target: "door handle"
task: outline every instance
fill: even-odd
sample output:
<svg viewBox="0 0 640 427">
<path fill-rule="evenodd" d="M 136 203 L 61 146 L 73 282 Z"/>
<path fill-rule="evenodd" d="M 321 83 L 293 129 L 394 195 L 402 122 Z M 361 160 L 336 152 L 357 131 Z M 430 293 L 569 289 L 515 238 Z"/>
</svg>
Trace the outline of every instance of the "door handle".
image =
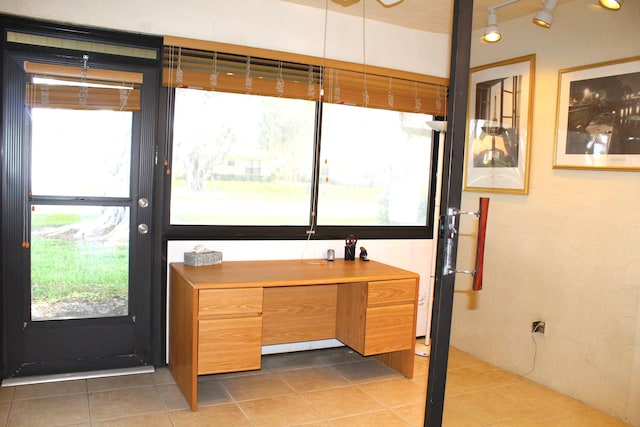
<svg viewBox="0 0 640 427">
<path fill-rule="evenodd" d="M 445 231 L 446 235 L 445 256 L 445 262 L 444 273 L 448 275 L 457 273 L 470 274 L 474 276 L 472 290 L 477 291 L 482 290 L 483 280 L 483 273 L 484 253 L 487 219 L 489 202 L 490 198 L 480 198 L 478 211 L 463 212 L 455 208 L 448 208 L 447 212 L 446 227 Z M 475 215 L 478 219 L 478 227 L 476 253 L 475 270 L 457 270 L 454 264 L 453 257 L 455 247 L 454 238 L 458 232 L 457 225 L 457 218 L 461 215 Z"/>
<path fill-rule="evenodd" d="M 484 252 L 487 218 L 489 203 L 489 198 L 479 198 L 478 223 L 477 241 L 476 252 L 476 256 L 475 271 L 473 285 L 473 290 L 478 291 L 482 289 L 483 279 Z"/>
</svg>

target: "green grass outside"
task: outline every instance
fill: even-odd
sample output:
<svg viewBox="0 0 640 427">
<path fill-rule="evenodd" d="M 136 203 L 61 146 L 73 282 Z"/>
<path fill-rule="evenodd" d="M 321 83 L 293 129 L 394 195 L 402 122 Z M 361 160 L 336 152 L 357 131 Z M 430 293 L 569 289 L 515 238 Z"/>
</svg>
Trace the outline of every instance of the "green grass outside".
<svg viewBox="0 0 640 427">
<path fill-rule="evenodd" d="M 82 221 L 82 216 L 78 214 L 41 214 L 37 215 L 31 215 L 31 225 L 32 229 L 37 229 L 43 227 L 51 227 L 64 226 L 69 224 L 76 223 Z"/>
<path fill-rule="evenodd" d="M 248 199 L 275 200 L 297 199 L 301 197 L 307 197 L 310 193 L 310 184 L 302 182 L 293 184 L 285 182 L 260 182 L 238 181 L 217 180 L 215 181 L 207 181 L 207 190 L 213 194 L 218 193 L 224 194 L 227 200 L 244 200 Z M 330 193 L 330 199 L 335 202 L 354 199 L 354 186 L 330 184 L 321 184 L 320 191 L 324 192 L 327 188 Z M 175 197 L 177 193 L 181 199 L 199 199 L 203 197 L 202 193 L 190 195 L 186 192 L 186 181 L 182 179 L 173 179 L 172 184 L 172 191 Z M 357 196 L 363 198 L 379 197 L 383 189 L 376 187 L 356 188 Z"/>
<path fill-rule="evenodd" d="M 51 303 L 68 300 L 80 300 L 98 302 L 103 302 L 116 298 L 126 298 L 128 291 L 128 245 L 107 245 L 96 242 L 81 242 L 65 239 L 33 237 L 30 245 L 31 255 L 31 283 L 32 301 Z M 76 215 L 34 215 L 33 228 L 59 226 L 78 222 Z"/>
<path fill-rule="evenodd" d="M 209 200 L 213 201 L 222 200 L 227 203 L 251 201 L 257 204 L 266 202 L 275 203 L 284 203 L 301 200 L 307 203 L 310 198 L 308 183 L 229 181 L 225 180 L 207 181 L 207 190 L 210 192 L 190 193 L 186 191 L 186 180 L 173 178 L 172 190 L 176 205 L 180 205 L 180 201 L 184 202 Z M 321 185 L 320 191 L 322 200 L 325 205 L 340 205 L 350 203 L 354 200 L 379 200 L 384 198 L 384 189 L 378 187 L 356 188 L 350 186 L 327 183 Z M 220 210 L 213 212 L 193 210 L 184 213 L 174 213 L 172 217 L 176 223 L 185 224 L 222 224 L 237 225 L 241 224 L 250 225 L 255 222 L 255 213 L 244 214 L 237 212 L 226 214 Z M 373 210 L 365 216 L 360 217 L 323 215 L 323 224 L 364 225 L 380 225 L 380 210 Z M 298 224 L 307 225 L 307 215 L 287 217 L 279 213 L 273 217 L 265 212 L 260 212 L 260 220 L 263 225 Z"/>
<path fill-rule="evenodd" d="M 206 190 L 203 191 L 205 195 L 208 191 L 212 196 L 217 193 L 222 194 L 231 199 L 243 200 L 249 196 L 253 198 L 258 197 L 266 200 L 296 198 L 306 196 L 310 191 L 309 184 L 302 182 L 293 184 L 286 182 L 254 182 L 250 181 L 208 180 L 206 183 Z M 200 193 L 189 196 L 185 179 L 174 178 L 172 182 L 172 193 L 178 194 L 182 197 L 202 197 L 203 193 Z"/>
</svg>

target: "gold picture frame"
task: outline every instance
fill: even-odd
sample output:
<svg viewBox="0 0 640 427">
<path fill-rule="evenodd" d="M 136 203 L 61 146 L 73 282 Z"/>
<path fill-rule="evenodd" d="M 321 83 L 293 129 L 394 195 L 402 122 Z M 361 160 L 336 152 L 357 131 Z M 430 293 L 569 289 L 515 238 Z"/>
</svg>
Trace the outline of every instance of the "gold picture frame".
<svg viewBox="0 0 640 427">
<path fill-rule="evenodd" d="M 615 170 L 640 170 L 640 56 L 592 64 L 559 70 L 553 168 Z"/>
<path fill-rule="evenodd" d="M 472 68 L 470 72 L 469 98 L 467 138 L 465 147 L 464 190 L 469 191 L 521 194 L 528 194 L 530 153 L 535 69 L 535 53 L 503 61 Z"/>
</svg>

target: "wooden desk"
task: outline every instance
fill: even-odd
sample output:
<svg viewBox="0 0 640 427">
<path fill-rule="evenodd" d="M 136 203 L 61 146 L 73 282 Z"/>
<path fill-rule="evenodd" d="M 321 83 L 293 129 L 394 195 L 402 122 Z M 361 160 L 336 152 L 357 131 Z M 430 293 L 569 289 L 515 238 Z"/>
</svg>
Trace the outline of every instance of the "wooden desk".
<svg viewBox="0 0 640 427">
<path fill-rule="evenodd" d="M 197 410 L 197 375 L 260 369 L 262 345 L 279 344 L 335 338 L 364 356 L 375 355 L 379 360 L 410 378 L 413 374 L 419 274 L 372 261 L 277 260 L 273 261 L 240 261 L 202 267 L 190 267 L 178 262 L 170 264 L 170 283 L 169 368 L 192 409 Z"/>
</svg>

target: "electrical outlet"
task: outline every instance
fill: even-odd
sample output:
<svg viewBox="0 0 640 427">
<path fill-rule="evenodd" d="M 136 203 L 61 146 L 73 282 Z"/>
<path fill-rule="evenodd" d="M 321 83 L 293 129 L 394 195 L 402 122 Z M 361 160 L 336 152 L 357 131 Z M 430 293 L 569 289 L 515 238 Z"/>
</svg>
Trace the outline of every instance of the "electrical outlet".
<svg viewBox="0 0 640 427">
<path fill-rule="evenodd" d="M 544 334 L 545 332 L 546 323 L 543 321 L 535 321 L 533 322 L 532 323 L 532 330 L 531 328 L 532 333 L 536 333 L 536 332 Z"/>
</svg>

